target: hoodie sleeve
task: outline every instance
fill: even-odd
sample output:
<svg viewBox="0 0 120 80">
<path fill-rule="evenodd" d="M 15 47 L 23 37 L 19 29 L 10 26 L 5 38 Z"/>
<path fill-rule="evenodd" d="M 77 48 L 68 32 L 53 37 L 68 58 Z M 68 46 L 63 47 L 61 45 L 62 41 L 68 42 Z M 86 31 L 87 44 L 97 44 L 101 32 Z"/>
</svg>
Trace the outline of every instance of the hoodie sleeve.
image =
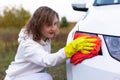
<svg viewBox="0 0 120 80">
<path fill-rule="evenodd" d="M 25 60 L 36 64 L 41 66 L 46 67 L 54 66 L 58 64 L 63 62 L 63 60 L 64 62 L 66 58 L 65 54 L 64 49 L 60 49 L 58 52 L 51 54 L 46 51 L 44 49 L 43 50 L 41 45 L 37 43 L 32 40 L 28 40 L 30 39 L 26 40 L 25 43 L 24 41 L 22 46 L 24 50 L 24 58 Z"/>
</svg>

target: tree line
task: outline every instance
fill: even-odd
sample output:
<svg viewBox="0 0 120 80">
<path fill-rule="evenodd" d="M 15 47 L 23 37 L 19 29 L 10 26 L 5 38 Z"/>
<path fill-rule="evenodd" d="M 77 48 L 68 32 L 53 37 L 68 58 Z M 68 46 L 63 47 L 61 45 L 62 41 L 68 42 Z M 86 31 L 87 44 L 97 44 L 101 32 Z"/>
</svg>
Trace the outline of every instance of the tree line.
<svg viewBox="0 0 120 80">
<path fill-rule="evenodd" d="M 22 8 L 16 9 L 18 8 L 12 7 L 11 9 L 7 7 L 3 10 L 3 14 L 0 14 L 0 28 L 14 27 L 20 28 L 24 26 L 26 22 L 30 17 L 31 16 L 30 12 L 21 7 Z"/>
<path fill-rule="evenodd" d="M 18 8 L 20 9 L 14 7 L 10 8 L 6 7 L 3 11 L 2 15 L 1 13 L 0 16 L 0 28 L 4 28 L 13 27 L 19 28 L 23 27 L 26 23 L 26 22 L 31 16 L 30 12 L 26 10 L 22 7 Z M 59 27 L 61 28 L 66 27 L 68 26 L 68 22 L 66 18 L 67 17 L 62 17 L 61 20 Z"/>
</svg>

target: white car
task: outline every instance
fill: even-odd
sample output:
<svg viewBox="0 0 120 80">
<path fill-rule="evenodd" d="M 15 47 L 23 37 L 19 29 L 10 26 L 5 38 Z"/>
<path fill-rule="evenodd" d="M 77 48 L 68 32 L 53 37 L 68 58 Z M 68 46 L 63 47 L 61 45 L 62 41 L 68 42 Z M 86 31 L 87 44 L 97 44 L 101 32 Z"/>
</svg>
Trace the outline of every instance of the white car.
<svg viewBox="0 0 120 80">
<path fill-rule="evenodd" d="M 78 22 L 68 35 L 67 44 L 73 40 L 73 37 L 75 33 L 76 32 L 96 35 L 100 37 L 102 41 L 101 48 L 99 52 L 99 55 L 89 59 L 87 59 L 76 65 L 71 64 L 69 58 L 66 62 L 67 74 L 67 80 L 120 80 L 120 0 L 91 0 L 90 4 L 88 6 L 88 2 L 85 2 L 85 0 L 77 0 L 78 2 L 73 3 L 72 6 L 74 10 L 85 11 L 86 11 L 86 15 L 79 21 Z"/>
</svg>

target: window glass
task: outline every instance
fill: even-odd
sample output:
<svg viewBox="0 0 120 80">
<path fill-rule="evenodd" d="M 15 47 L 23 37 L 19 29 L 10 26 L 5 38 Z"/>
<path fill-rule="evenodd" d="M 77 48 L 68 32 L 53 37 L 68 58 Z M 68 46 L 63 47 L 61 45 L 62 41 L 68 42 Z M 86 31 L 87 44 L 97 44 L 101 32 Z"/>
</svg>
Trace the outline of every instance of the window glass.
<svg viewBox="0 0 120 80">
<path fill-rule="evenodd" d="M 94 5 L 98 6 L 103 5 L 108 5 L 115 4 L 119 4 L 120 2 L 120 0 L 95 0 L 95 1 Z"/>
</svg>

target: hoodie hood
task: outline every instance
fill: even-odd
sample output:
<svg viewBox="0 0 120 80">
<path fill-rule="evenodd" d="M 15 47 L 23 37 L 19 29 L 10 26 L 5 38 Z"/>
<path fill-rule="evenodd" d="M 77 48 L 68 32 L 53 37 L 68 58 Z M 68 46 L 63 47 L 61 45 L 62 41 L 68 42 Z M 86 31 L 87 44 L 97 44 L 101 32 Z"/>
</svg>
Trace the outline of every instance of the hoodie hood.
<svg viewBox="0 0 120 80">
<path fill-rule="evenodd" d="M 32 39 L 33 40 L 32 34 L 30 35 L 28 35 L 25 28 L 22 28 L 19 34 L 18 41 L 18 43 L 22 43 L 20 42 L 24 41 L 28 39 Z M 46 45 L 46 43 L 51 43 L 51 39 L 47 39 L 46 41 L 42 40 L 41 40 L 37 43 L 40 43 L 42 45 Z"/>
<path fill-rule="evenodd" d="M 20 43 L 21 42 L 25 40 L 30 38 L 31 40 L 32 38 L 32 36 L 30 36 L 26 33 L 26 29 L 24 28 L 22 28 L 19 34 L 18 42 Z"/>
</svg>

